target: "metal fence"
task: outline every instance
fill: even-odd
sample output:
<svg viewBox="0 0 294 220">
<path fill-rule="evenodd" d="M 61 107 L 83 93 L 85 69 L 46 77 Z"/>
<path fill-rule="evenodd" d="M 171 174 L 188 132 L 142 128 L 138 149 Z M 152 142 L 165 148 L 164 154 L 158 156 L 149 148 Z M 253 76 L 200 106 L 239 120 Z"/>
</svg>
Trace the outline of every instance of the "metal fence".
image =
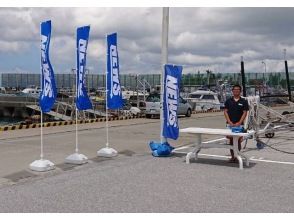
<svg viewBox="0 0 294 220">
<path fill-rule="evenodd" d="M 241 73 L 223 73 L 211 74 L 208 80 L 207 74 L 197 73 L 199 74 L 187 74 L 182 76 L 182 84 L 183 86 L 206 85 L 210 84 L 215 85 L 221 82 L 227 82 L 230 84 L 241 84 Z M 245 73 L 246 86 L 250 86 L 267 85 L 271 87 L 276 87 L 274 88 L 280 87 L 286 89 L 286 74 L 283 72 L 277 72 L 273 73 Z M 294 73 L 289 73 L 290 77 L 290 85 L 294 87 Z"/>
<path fill-rule="evenodd" d="M 240 83 L 241 85 L 241 78 L 240 73 L 215 73 L 210 74 L 209 80 L 206 73 L 196 73 L 194 74 L 184 74 L 182 77 L 182 86 L 198 86 L 210 84 L 216 84 L 222 81 L 226 81 L 231 84 Z M 40 74 L 28 73 L 0 73 L 0 86 L 5 87 L 25 88 L 29 86 L 40 86 Z M 286 89 L 286 80 L 285 73 L 282 72 L 278 73 L 246 73 L 246 85 L 257 85 L 266 84 L 272 87 L 278 87 Z M 86 74 L 86 83 L 88 88 L 106 88 L 106 79 L 104 74 Z M 75 74 L 66 73 L 64 74 L 57 74 L 55 75 L 57 87 L 59 88 L 73 88 L 75 85 Z M 136 75 L 132 74 L 132 75 L 121 74 L 120 79 L 121 85 L 127 88 L 134 89 L 136 88 L 138 83 Z M 150 86 L 155 87 L 160 84 L 160 74 L 141 74 L 137 75 L 140 80 L 144 80 L 148 82 Z M 294 73 L 290 73 L 290 84 L 293 88 L 294 84 Z"/>
<path fill-rule="evenodd" d="M 40 86 L 40 74 L 28 73 L 0 73 L 0 86 L 5 87 L 10 87 L 25 88 L 29 86 Z M 55 74 L 56 84 L 58 88 L 73 88 L 75 85 L 76 75 L 67 73 L 65 74 Z M 99 74 L 86 74 L 86 84 L 88 88 L 97 88 L 106 87 L 106 79 L 105 75 Z M 121 85 L 128 88 L 136 88 L 137 82 L 136 75 L 127 75 L 121 74 L 120 79 Z M 153 87 L 160 84 L 160 74 L 149 74 L 147 75 L 137 75 L 141 80 L 144 79 Z"/>
</svg>

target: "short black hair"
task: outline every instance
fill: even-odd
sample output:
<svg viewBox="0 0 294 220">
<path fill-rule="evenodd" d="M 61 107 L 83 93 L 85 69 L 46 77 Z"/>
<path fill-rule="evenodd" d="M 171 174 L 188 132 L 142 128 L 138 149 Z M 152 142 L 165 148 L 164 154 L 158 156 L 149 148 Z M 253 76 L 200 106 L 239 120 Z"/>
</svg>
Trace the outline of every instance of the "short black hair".
<svg viewBox="0 0 294 220">
<path fill-rule="evenodd" d="M 237 87 L 242 91 L 242 87 L 238 84 L 234 84 L 236 85 L 233 85 L 232 90 Z"/>
</svg>

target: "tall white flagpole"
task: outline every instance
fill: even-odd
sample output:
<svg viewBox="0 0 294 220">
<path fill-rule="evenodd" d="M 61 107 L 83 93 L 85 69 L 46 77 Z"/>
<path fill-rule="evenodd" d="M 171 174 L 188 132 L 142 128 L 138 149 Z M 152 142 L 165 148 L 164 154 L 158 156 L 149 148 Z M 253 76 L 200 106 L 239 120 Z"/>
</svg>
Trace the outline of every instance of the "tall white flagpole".
<svg viewBox="0 0 294 220">
<path fill-rule="evenodd" d="M 105 73 L 106 75 L 105 80 L 106 78 L 106 92 L 105 96 L 106 112 L 106 147 L 102 148 L 101 149 L 97 151 L 97 156 L 106 157 L 112 157 L 117 156 L 118 152 L 114 149 L 109 147 L 109 131 L 108 114 L 108 81 L 108 77 L 107 60 L 109 55 L 108 53 L 108 49 L 107 34 L 105 39 L 106 41 L 106 60 L 105 64 L 106 63 L 105 67 L 106 67 Z"/>
<path fill-rule="evenodd" d="M 107 55 L 105 64 L 105 68 L 106 78 L 105 76 L 106 82 L 106 98 L 105 96 L 106 104 L 106 139 L 107 137 L 106 144 L 106 148 L 110 149 L 109 148 L 109 131 L 108 114 L 108 89 L 109 91 L 108 84 L 108 73 L 107 64 L 108 60 L 107 60 L 109 56 L 108 51 L 107 34 L 105 39 L 106 41 L 106 53 Z"/>
<path fill-rule="evenodd" d="M 42 161 L 44 157 L 43 144 L 43 112 L 41 106 L 38 107 L 40 107 L 40 114 L 41 126 L 40 131 L 41 129 L 41 149 L 40 158 Z M 40 61 L 40 88 L 42 88 L 43 79 L 42 74 L 43 74 L 42 71 L 42 59 Z M 40 32 L 40 37 L 41 43 L 40 50 L 41 54 L 40 54 L 42 58 L 42 35 L 41 30 Z M 41 25 L 40 23 L 40 27 L 41 29 Z M 40 101 L 39 104 L 40 105 Z M 39 98 L 40 100 L 40 97 Z"/>
<path fill-rule="evenodd" d="M 76 141 L 75 149 L 75 153 L 72 154 L 65 158 L 65 163 L 81 165 L 82 164 L 84 164 L 88 162 L 88 158 L 84 155 L 79 153 L 78 138 L 78 109 L 77 105 L 78 91 L 78 72 L 79 68 L 78 67 L 79 63 L 76 63 L 76 70 L 75 74 L 76 80 L 75 79 L 76 84 L 75 89 L 76 100 L 75 105 L 75 126 L 76 130 L 75 135 L 75 143 Z M 77 55 L 79 53 L 79 49 L 77 46 L 76 51 Z M 76 58 L 76 62 L 78 62 L 77 60 Z M 83 76 L 84 78 L 84 75 Z"/>
<path fill-rule="evenodd" d="M 76 107 L 75 111 L 76 127 L 75 125 L 76 129 L 76 145 L 75 152 L 77 153 L 79 152 L 78 145 L 78 110 L 77 105 L 78 89 L 78 84 L 77 69 L 76 71 L 76 75 L 75 73 L 76 79 L 76 101 L 75 106 L 76 104 L 75 108 Z M 78 53 L 78 48 L 77 51 Z"/>
<path fill-rule="evenodd" d="M 76 80 L 76 92 L 75 90 L 76 94 L 76 151 L 75 149 L 76 153 L 79 153 L 79 146 L 78 142 L 79 144 L 78 133 L 78 109 L 77 105 L 78 91 L 78 78 L 77 73 L 78 69 L 76 69 L 76 74 L 75 72 Z M 77 53 L 79 52 L 77 47 Z"/>
<path fill-rule="evenodd" d="M 41 119 L 40 117 L 41 121 L 41 149 L 40 158 L 42 161 L 44 157 L 43 148 L 43 111 L 41 110 L 41 106 L 40 109 L 40 115 Z"/>
<path fill-rule="evenodd" d="M 106 103 L 105 101 L 106 107 L 106 148 L 109 149 L 109 129 L 108 125 L 109 127 L 108 120 L 108 88 L 109 90 L 108 85 L 108 72 L 107 65 L 109 53 L 108 55 L 108 49 L 107 36 L 107 34 L 105 38 L 106 42 L 106 55 L 107 53 L 105 65 L 105 70 L 106 78 L 105 76 L 106 84 L 106 92 L 105 99 Z"/>
<path fill-rule="evenodd" d="M 77 105 L 76 108 L 76 153 L 79 153 L 79 149 L 78 144 L 79 143 L 78 136 L 78 114 Z"/>
<path fill-rule="evenodd" d="M 162 144 L 167 141 L 166 140 L 163 135 L 162 133 L 164 125 L 164 121 L 163 104 L 164 96 L 163 98 L 164 92 L 164 65 L 168 63 L 168 38 L 169 18 L 169 9 L 168 7 L 164 7 L 163 9 L 162 26 L 162 39 L 161 58 L 161 83 L 160 102 L 160 117 L 161 123 L 160 132 L 160 136 L 161 144 Z"/>
<path fill-rule="evenodd" d="M 39 99 L 40 115 L 41 124 L 40 129 L 41 134 L 40 132 L 41 147 L 40 160 L 36 160 L 29 165 L 30 169 L 34 171 L 41 172 L 47 171 L 51 170 L 55 168 L 53 163 L 51 161 L 47 160 L 44 159 L 43 140 L 43 112 L 40 104 L 40 100 Z M 41 41 L 40 48 L 40 55 L 41 59 L 40 60 L 40 87 L 43 89 L 42 87 L 43 79 L 42 74 L 43 76 L 42 69 L 42 34 L 40 30 L 40 43 Z M 40 23 L 40 29 L 41 31 L 41 27 L 42 23 Z M 44 91 L 42 89 L 41 94 L 44 93 L 42 92 Z M 41 97 L 38 98 L 41 99 Z"/>
<path fill-rule="evenodd" d="M 109 131 L 108 116 L 108 98 L 107 94 L 108 90 L 106 85 L 106 100 L 105 98 L 106 102 L 106 148 L 109 148 Z M 107 73 L 106 75 L 106 83 L 107 81 Z"/>
</svg>

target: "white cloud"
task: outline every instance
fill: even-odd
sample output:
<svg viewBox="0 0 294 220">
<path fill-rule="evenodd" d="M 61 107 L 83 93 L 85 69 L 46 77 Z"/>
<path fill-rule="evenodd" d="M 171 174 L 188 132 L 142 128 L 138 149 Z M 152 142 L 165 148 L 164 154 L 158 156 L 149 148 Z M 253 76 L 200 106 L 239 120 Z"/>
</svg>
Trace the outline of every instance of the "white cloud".
<svg viewBox="0 0 294 220">
<path fill-rule="evenodd" d="M 0 40 L 0 52 L 4 53 L 11 52 L 9 53 L 14 52 L 19 52 L 21 50 L 26 49 L 30 46 L 25 42 L 17 41 L 4 41 Z"/>
<path fill-rule="evenodd" d="M 105 34 L 118 31 L 118 47 L 122 72 L 154 73 L 160 71 L 161 31 L 161 8 L 1 8 L 0 13 L 0 26 L 1 30 L 0 43 L 0 53 L 19 53 L 20 50 L 24 50 L 28 53 L 39 47 L 39 26 L 41 21 L 51 19 L 53 25 L 51 46 L 50 51 L 52 63 L 55 69 L 62 71 L 70 70 L 75 64 L 75 33 L 78 26 L 91 24 L 90 39 L 88 50 L 88 66 L 92 68 L 92 72 L 104 72 L 105 66 Z M 261 60 L 266 60 L 268 64 L 268 71 L 282 71 L 284 67 L 282 61 L 283 57 L 282 50 L 287 47 L 287 57 L 291 60 L 294 56 L 294 45 L 292 37 L 294 33 L 294 8 L 170 8 L 169 45 L 169 61 L 175 63 L 184 65 L 185 72 L 197 69 L 203 70 L 210 68 L 216 71 L 224 71 L 239 72 L 240 57 L 243 56 L 245 61 L 245 71 L 262 71 Z M 288 67 L 292 67 L 290 61 Z"/>
</svg>

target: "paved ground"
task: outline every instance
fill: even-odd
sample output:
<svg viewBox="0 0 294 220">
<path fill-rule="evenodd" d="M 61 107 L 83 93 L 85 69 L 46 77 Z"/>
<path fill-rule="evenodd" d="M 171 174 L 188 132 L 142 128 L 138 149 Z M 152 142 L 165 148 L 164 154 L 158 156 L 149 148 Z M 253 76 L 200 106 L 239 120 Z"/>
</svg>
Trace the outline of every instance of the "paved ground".
<svg viewBox="0 0 294 220">
<path fill-rule="evenodd" d="M 80 125 L 79 140 L 81 151 L 90 158 L 90 163 L 82 166 L 71 166 L 63 163 L 64 158 L 74 151 L 74 126 L 48 128 L 44 129 L 45 137 L 45 156 L 57 165 L 56 170 L 43 174 L 31 172 L 27 168 L 29 163 L 38 158 L 40 141 L 39 129 L 35 129 L 4 132 L 0 134 L 0 148 L 1 152 L 0 169 L 0 212 L 294 212 L 294 193 L 292 189 L 294 182 L 294 155 L 281 153 L 268 148 L 258 151 L 250 140 L 245 153 L 252 158 L 250 167 L 240 171 L 237 164 L 229 164 L 226 157 L 229 153 L 223 149 L 215 149 L 203 150 L 198 161 L 187 165 L 184 161 L 184 154 L 178 154 L 168 158 L 155 158 L 150 155 L 148 144 L 149 140 L 158 140 L 159 126 L 159 119 L 135 119 L 126 121 L 110 121 L 111 143 L 120 153 L 118 157 L 110 159 L 96 158 L 96 151 L 105 144 L 105 134 L 104 123 Z M 194 126 L 224 128 L 224 121 L 222 113 L 195 114 L 191 119 L 181 118 L 181 127 Z M 268 142 L 279 149 L 294 152 L 293 141 L 293 131 L 287 130 L 276 133 L 275 137 Z M 178 141 L 170 142 L 175 146 L 181 146 L 192 141 L 192 136 L 182 135 Z"/>
</svg>

